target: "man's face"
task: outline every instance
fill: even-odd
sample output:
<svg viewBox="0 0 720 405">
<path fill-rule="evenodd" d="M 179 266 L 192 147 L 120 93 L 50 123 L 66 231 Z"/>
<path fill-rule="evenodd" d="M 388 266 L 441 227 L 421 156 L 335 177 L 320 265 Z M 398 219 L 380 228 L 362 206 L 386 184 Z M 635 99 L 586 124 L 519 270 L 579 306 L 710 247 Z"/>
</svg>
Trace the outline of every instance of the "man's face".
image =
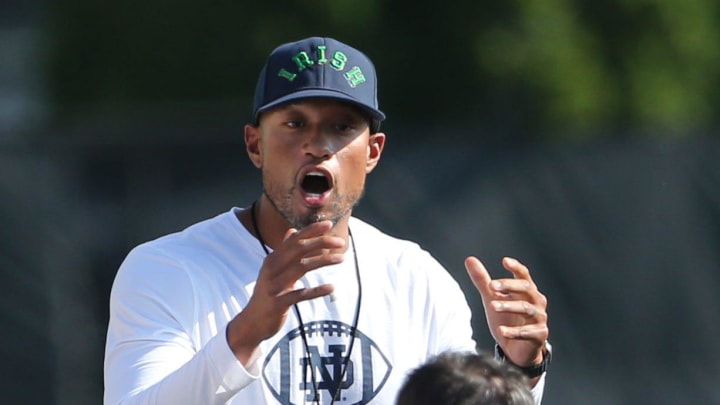
<svg viewBox="0 0 720 405">
<path fill-rule="evenodd" d="M 330 99 L 307 99 L 273 109 L 263 114 L 258 127 L 247 127 L 246 132 L 246 141 L 251 158 L 256 166 L 262 169 L 263 191 L 272 204 L 284 219 L 293 227 L 299 229 L 313 222 L 329 219 L 335 223 L 348 215 L 363 194 L 366 176 L 376 165 L 384 145 L 385 135 L 381 133 L 370 134 L 367 118 L 356 108 L 342 102 Z"/>
</svg>

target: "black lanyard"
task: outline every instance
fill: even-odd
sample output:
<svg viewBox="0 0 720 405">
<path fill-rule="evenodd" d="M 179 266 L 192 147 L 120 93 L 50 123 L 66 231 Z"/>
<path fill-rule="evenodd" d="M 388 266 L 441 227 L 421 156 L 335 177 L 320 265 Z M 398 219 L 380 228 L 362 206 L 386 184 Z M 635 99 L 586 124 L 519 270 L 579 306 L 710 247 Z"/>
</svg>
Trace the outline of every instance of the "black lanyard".
<svg viewBox="0 0 720 405">
<path fill-rule="evenodd" d="M 349 236 L 351 243 L 353 253 L 358 290 L 358 295 L 354 317 L 353 325 L 350 331 L 350 340 L 347 354 L 343 360 L 341 375 L 331 401 L 331 405 L 337 400 L 341 389 L 341 384 L 346 374 L 355 340 L 359 317 L 362 295 L 362 286 L 357 251 L 352 233 L 348 227 Z M 313 358 L 311 353 L 309 347 L 305 330 L 305 325 L 303 321 L 297 304 L 294 304 L 294 311 L 300 325 L 300 332 L 305 351 L 308 357 L 308 361 L 305 366 L 309 365 L 313 391 L 313 399 L 312 403 L 320 404 L 320 394 L 316 378 L 314 365 L 312 363 Z M 266 254 L 269 255 L 270 253 L 260 233 L 255 213 L 257 201 L 254 201 L 250 209 L 251 218 L 253 227 L 258 240 Z"/>
</svg>

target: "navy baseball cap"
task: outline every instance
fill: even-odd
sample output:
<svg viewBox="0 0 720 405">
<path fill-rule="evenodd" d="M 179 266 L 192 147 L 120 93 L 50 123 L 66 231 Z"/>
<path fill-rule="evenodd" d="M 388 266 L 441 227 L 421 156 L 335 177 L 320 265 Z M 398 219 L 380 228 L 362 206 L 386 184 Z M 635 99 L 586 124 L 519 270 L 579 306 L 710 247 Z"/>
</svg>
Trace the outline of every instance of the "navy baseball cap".
<svg viewBox="0 0 720 405">
<path fill-rule="evenodd" d="M 332 98 L 348 102 L 359 107 L 371 116 L 370 130 L 376 133 L 386 116 L 379 110 L 377 94 L 377 79 L 374 65 L 364 53 L 332 38 L 312 37 L 295 42 L 283 44 L 272 51 L 260 73 L 255 92 L 253 112 L 253 124 L 258 125 L 260 114 L 272 108 L 295 100 L 309 98 Z"/>
</svg>

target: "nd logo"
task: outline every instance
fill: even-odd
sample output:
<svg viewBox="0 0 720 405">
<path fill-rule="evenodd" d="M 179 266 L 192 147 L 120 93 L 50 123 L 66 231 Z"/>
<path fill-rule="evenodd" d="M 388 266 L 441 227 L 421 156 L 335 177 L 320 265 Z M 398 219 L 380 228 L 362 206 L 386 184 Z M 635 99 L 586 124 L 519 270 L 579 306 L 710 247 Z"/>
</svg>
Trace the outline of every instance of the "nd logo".
<svg viewBox="0 0 720 405">
<path fill-rule="evenodd" d="M 302 368 L 303 377 L 299 388 L 307 392 L 306 399 L 310 402 L 320 400 L 315 396 L 320 394 L 314 390 L 316 389 L 313 385 L 313 374 L 314 372 L 318 391 L 327 390 L 331 396 L 338 395 L 337 400 L 341 398 L 342 390 L 347 389 L 354 383 L 354 369 L 352 360 L 348 359 L 345 375 L 342 375 L 344 369 L 343 364 L 345 357 L 343 356 L 346 350 L 346 345 L 328 345 L 328 356 L 321 356 L 317 346 L 309 346 L 308 351 L 311 357 L 304 357 L 300 358 L 300 364 Z"/>
<path fill-rule="evenodd" d="M 370 403 L 381 391 L 392 373 L 393 365 L 377 344 L 360 330 L 354 330 L 351 326 L 335 320 L 323 320 L 307 323 L 290 331 L 277 342 L 267 354 L 264 361 L 262 375 L 266 387 L 279 404 L 286 405 L 308 404 L 314 401 L 321 403 L 336 394 L 335 402 L 350 405 L 364 405 Z M 351 343 L 350 338 L 354 333 L 353 361 L 348 358 Z M 307 346 L 302 337 L 301 330 L 308 335 Z"/>
</svg>

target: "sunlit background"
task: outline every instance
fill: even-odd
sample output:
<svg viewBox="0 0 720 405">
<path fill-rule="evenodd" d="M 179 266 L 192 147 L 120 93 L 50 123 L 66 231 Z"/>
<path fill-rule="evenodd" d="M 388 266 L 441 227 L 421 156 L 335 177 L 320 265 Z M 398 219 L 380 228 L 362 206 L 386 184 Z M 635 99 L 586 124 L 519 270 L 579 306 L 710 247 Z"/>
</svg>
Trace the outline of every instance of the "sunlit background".
<svg viewBox="0 0 720 405">
<path fill-rule="evenodd" d="M 248 206 L 259 194 L 259 176 L 243 150 L 242 128 L 248 119 L 256 77 L 268 53 L 277 45 L 309 36 L 330 36 L 363 50 L 376 63 L 388 145 L 355 214 L 397 236 L 416 240 L 433 253 L 460 281 L 477 316 L 473 323 L 480 348 L 492 349 L 480 302 L 461 266 L 465 255 L 476 254 L 500 277 L 502 255 L 516 256 L 529 265 L 541 290 L 548 296 L 554 362 L 548 376 L 544 404 L 720 404 L 720 142 L 720 2 L 714 0 L 502 1 L 313 0 L 260 2 L 7 0 L 0 2 L 0 317 L 0 394 L 3 403 L 95 405 L 102 403 L 102 364 L 110 285 L 122 259 L 135 245 L 238 206 Z"/>
</svg>

